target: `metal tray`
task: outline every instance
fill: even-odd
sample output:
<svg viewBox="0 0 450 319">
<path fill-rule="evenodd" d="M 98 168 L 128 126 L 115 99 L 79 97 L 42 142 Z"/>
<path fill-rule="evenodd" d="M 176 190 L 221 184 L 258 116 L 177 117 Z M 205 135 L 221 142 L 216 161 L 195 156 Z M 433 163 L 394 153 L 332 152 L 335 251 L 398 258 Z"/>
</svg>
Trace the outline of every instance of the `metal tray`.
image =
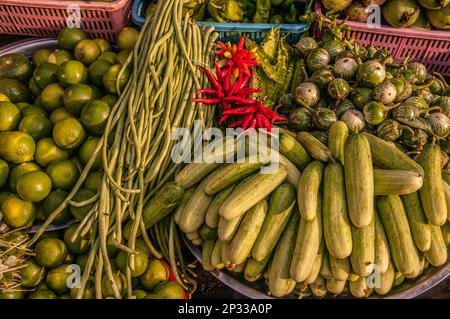
<svg viewBox="0 0 450 319">
<path fill-rule="evenodd" d="M 383 296 L 374 295 L 369 298 L 372 299 L 409 299 L 418 297 L 450 277 L 450 260 L 447 260 L 446 264 L 440 267 L 430 267 L 424 271 L 418 279 L 408 280 L 400 286 L 391 290 L 387 295 Z M 277 299 L 266 294 L 266 286 L 262 279 L 254 283 L 249 283 L 241 276 L 225 270 L 210 273 L 226 285 L 241 294 L 252 299 Z M 188 248 L 199 262 L 201 263 L 201 250 L 195 246 L 183 235 L 183 240 Z M 289 296 L 286 298 L 295 298 L 295 296 Z M 349 298 L 348 296 L 341 298 Z"/>
</svg>

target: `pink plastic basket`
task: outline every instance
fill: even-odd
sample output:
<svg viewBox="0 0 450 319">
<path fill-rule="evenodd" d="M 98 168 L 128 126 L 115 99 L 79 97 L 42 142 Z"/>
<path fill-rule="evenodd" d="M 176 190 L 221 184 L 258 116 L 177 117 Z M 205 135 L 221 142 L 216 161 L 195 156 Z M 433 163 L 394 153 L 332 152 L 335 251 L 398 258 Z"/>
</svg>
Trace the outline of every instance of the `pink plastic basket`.
<svg viewBox="0 0 450 319">
<path fill-rule="evenodd" d="M 81 28 L 88 33 L 90 37 L 103 38 L 112 41 L 117 33 L 127 24 L 131 12 L 132 0 L 115 0 L 111 2 L 77 1 L 37 0 L 0 0 L 0 34 L 9 34 L 37 36 L 55 37 L 61 28 L 67 25 L 67 20 L 70 14 L 68 10 L 69 5 L 73 8 L 78 5 L 80 16 Z"/>
<path fill-rule="evenodd" d="M 352 34 L 356 38 L 357 42 L 363 45 L 372 45 L 376 47 L 388 49 L 393 53 L 393 57 L 397 60 L 403 60 L 410 53 L 414 59 L 426 65 L 429 72 L 438 72 L 446 76 L 450 76 L 450 32 L 446 31 L 430 30 L 424 30 L 405 28 L 395 28 L 383 25 L 379 28 L 369 28 L 366 23 L 351 21 L 346 21 L 351 30 Z M 323 17 L 321 0 L 316 0 L 316 14 Z M 315 35 L 320 38 L 321 32 L 315 23 L 313 28 Z"/>
</svg>

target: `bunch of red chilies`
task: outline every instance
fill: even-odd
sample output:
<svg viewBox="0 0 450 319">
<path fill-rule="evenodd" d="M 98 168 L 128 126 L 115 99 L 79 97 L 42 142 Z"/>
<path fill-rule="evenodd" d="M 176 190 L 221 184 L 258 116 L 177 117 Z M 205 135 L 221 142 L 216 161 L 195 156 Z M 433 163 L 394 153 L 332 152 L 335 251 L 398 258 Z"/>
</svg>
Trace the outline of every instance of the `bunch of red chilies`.
<svg viewBox="0 0 450 319">
<path fill-rule="evenodd" d="M 253 69 L 259 65 L 255 54 L 245 49 L 245 39 L 243 36 L 237 45 L 232 45 L 228 41 L 227 45 L 219 41 L 220 50 L 216 51 L 216 56 L 221 57 L 221 67 L 217 61 L 214 63 L 215 75 L 209 70 L 202 66 L 198 66 L 207 76 L 213 88 L 207 88 L 201 89 L 195 93 L 210 96 L 196 99 L 192 101 L 210 105 L 221 105 L 223 109 L 219 123 L 220 124 L 232 117 L 236 120 L 227 126 L 231 128 L 240 127 L 244 130 L 257 128 L 271 131 L 271 125 L 276 121 L 284 121 L 287 119 L 278 115 L 259 101 L 248 97 L 252 94 L 261 92 L 260 89 L 251 88 L 247 86 L 252 76 Z"/>
</svg>

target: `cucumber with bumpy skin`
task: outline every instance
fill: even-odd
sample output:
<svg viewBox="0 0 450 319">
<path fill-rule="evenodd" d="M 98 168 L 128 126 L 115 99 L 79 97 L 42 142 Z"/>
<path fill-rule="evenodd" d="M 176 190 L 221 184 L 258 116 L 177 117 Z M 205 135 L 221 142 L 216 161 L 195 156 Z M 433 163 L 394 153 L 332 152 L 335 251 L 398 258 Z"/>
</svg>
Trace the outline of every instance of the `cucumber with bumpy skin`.
<svg viewBox="0 0 450 319">
<path fill-rule="evenodd" d="M 350 291 L 353 296 L 357 298 L 365 298 L 369 297 L 373 290 L 373 289 L 368 287 L 367 282 L 367 278 L 362 277 L 357 280 L 353 282 L 350 282 L 349 285 Z"/>
<path fill-rule="evenodd" d="M 446 224 L 441 227 L 441 230 L 444 241 L 447 246 L 450 245 L 450 222 L 447 222 Z"/>
<path fill-rule="evenodd" d="M 394 282 L 395 272 L 392 263 L 390 263 L 386 272 L 380 274 L 380 283 L 378 287 L 375 287 L 375 292 L 380 295 L 384 295 L 388 293 L 392 288 Z"/>
<path fill-rule="evenodd" d="M 291 218 L 287 227 L 284 231 L 279 242 L 275 249 L 274 254 L 268 269 L 268 284 L 270 293 L 276 297 L 282 297 L 287 295 L 292 292 L 296 284 L 296 281 L 290 278 L 289 269 L 292 258 L 296 237 L 296 233 L 298 228 L 299 214 L 294 214 Z"/>
<path fill-rule="evenodd" d="M 327 292 L 326 286 L 326 282 L 323 277 L 319 276 L 321 275 L 319 274 L 314 282 L 310 284 L 311 291 L 314 297 L 320 297 L 318 298 L 325 296 Z"/>
<path fill-rule="evenodd" d="M 178 225 L 181 218 L 182 213 L 187 202 L 192 195 L 195 190 L 195 188 L 188 188 L 190 189 L 186 190 L 182 200 L 180 204 L 176 210 L 174 214 L 174 220 L 177 225 Z"/>
<path fill-rule="evenodd" d="M 352 240 L 350 220 L 348 216 L 344 174 L 344 170 L 341 164 L 337 163 L 332 163 L 327 165 L 324 172 L 323 201 L 323 230 L 327 248 L 330 254 L 338 259 L 344 259 L 351 255 L 352 248 Z"/>
<path fill-rule="evenodd" d="M 318 201 L 318 195 L 322 182 L 323 173 L 324 169 L 324 164 L 318 160 L 312 162 L 306 167 L 301 176 L 300 181 L 298 187 L 298 201 L 297 201 L 300 213 L 303 218 L 309 221 L 314 220 L 317 209 Z"/>
<path fill-rule="evenodd" d="M 212 267 L 211 260 L 212 252 L 214 248 L 215 244 L 215 240 L 207 240 L 203 242 L 202 253 L 202 265 L 204 270 L 207 271 L 212 271 L 215 269 L 213 265 Z"/>
<path fill-rule="evenodd" d="M 424 211 L 430 224 L 438 226 L 444 225 L 447 220 L 447 206 L 445 193 L 441 171 L 441 151 L 440 146 L 427 144 L 419 157 L 418 161 L 421 165 L 425 173 L 424 177 L 423 186 L 420 190 L 420 195 Z"/>
<path fill-rule="evenodd" d="M 375 209 L 375 265 L 379 266 L 379 270 L 382 274 L 387 271 L 390 263 L 390 258 L 389 243 L 385 232 L 384 227 L 377 211 Z"/>
<path fill-rule="evenodd" d="M 262 200 L 249 210 L 245 215 L 237 231 L 230 244 L 230 260 L 232 264 L 240 264 L 244 262 L 250 254 L 254 244 L 260 231 L 267 213 L 268 205 L 266 200 Z"/>
<path fill-rule="evenodd" d="M 431 228 L 432 241 L 430 249 L 424 253 L 425 257 L 432 265 L 437 267 L 443 265 L 447 260 L 448 254 L 446 244 L 443 237 L 440 227 L 432 225 Z"/>
<path fill-rule="evenodd" d="M 221 252 L 221 242 L 218 238 L 215 242 L 211 255 L 211 266 L 219 270 L 225 267 L 221 259 L 220 250 Z"/>
<path fill-rule="evenodd" d="M 349 134 L 348 126 L 342 121 L 337 121 L 331 126 L 329 131 L 328 146 L 332 156 L 335 160 L 339 160 L 343 164 L 345 163 L 344 154 L 344 150 L 345 142 Z"/>
<path fill-rule="evenodd" d="M 419 268 L 419 258 L 411 233 L 407 217 L 400 197 L 395 195 L 390 196 L 380 196 L 377 200 L 377 207 L 385 229 L 388 238 L 392 259 L 397 270 L 404 274 L 410 274 Z"/>
<path fill-rule="evenodd" d="M 333 277 L 326 280 L 326 287 L 328 291 L 329 292 L 335 295 L 339 295 L 343 292 L 345 288 L 346 280 L 339 280 Z"/>
<path fill-rule="evenodd" d="M 447 221 L 450 221 L 450 186 L 447 181 L 446 182 L 443 178 L 443 182 L 445 195 L 447 207 Z"/>
<path fill-rule="evenodd" d="M 333 277 L 331 269 L 329 253 L 328 252 L 325 248 L 324 250 L 322 264 L 320 269 L 320 273 L 321 275 L 324 279 L 330 279 Z"/>
<path fill-rule="evenodd" d="M 345 179 L 349 218 L 356 227 L 364 228 L 369 226 L 373 219 L 374 193 L 374 184 L 372 160 L 370 147 L 366 137 L 362 134 L 355 134 L 348 137 L 345 144 Z"/>
<path fill-rule="evenodd" d="M 367 228 L 359 228 L 352 225 L 352 229 L 353 249 L 350 258 L 353 270 L 358 276 L 363 277 L 367 277 L 373 272 L 375 259 L 375 221 L 374 218 Z"/>
<path fill-rule="evenodd" d="M 349 276 L 351 269 L 351 267 L 350 262 L 348 258 L 340 259 L 334 258 L 330 253 L 329 257 L 329 261 L 332 275 L 332 277 L 338 280 L 347 280 Z"/>
<path fill-rule="evenodd" d="M 417 191 L 422 187 L 423 183 L 423 179 L 418 173 L 411 171 L 398 170 L 394 170 L 374 169 L 373 176 L 374 174 L 374 195 L 402 195 L 409 194 L 413 193 Z"/>
<path fill-rule="evenodd" d="M 324 240 L 323 239 L 320 245 L 319 250 L 319 251 L 316 256 L 311 270 L 307 277 L 304 281 L 305 284 L 311 284 L 316 281 L 317 276 L 319 276 L 324 256 L 324 252 L 325 246 Z"/>
<path fill-rule="evenodd" d="M 311 158 L 308 153 L 305 149 L 296 139 L 296 138 L 288 134 L 280 133 L 279 143 L 279 147 L 280 153 L 286 157 L 295 165 L 300 169 L 305 169 L 307 165 L 311 162 Z"/>
<path fill-rule="evenodd" d="M 322 143 L 311 134 L 305 131 L 297 133 L 297 139 L 303 147 L 307 150 L 311 157 L 322 162 L 326 162 L 330 161 L 331 153 L 329 149 Z"/>
<path fill-rule="evenodd" d="M 286 179 L 287 175 L 287 171 L 284 165 L 279 164 L 278 169 L 273 174 L 266 174 L 261 171 L 244 182 L 239 184 L 221 206 L 219 212 L 220 216 L 228 220 L 233 219 L 243 214 L 262 200 L 268 195 Z"/>
<path fill-rule="evenodd" d="M 255 260 L 260 261 L 264 260 L 271 254 L 286 226 L 288 222 L 295 205 L 295 192 L 293 186 L 286 182 L 282 184 L 270 195 L 268 212 L 260 232 L 252 250 L 252 256 Z"/>
<path fill-rule="evenodd" d="M 238 217 L 229 221 L 221 217 L 220 218 L 217 230 L 219 239 L 222 241 L 226 242 L 230 242 L 235 234 L 242 220 L 245 215 L 242 215 Z"/>
<path fill-rule="evenodd" d="M 218 226 L 220 217 L 219 212 L 220 207 L 225 200 L 226 200 L 233 190 L 235 186 L 233 185 L 225 189 L 215 195 L 213 200 L 207 210 L 205 218 L 205 222 L 209 227 L 213 228 L 217 228 Z"/>
<path fill-rule="evenodd" d="M 420 198 L 419 191 L 411 194 L 402 196 L 401 197 L 407 216 L 412 235 L 416 246 L 419 250 L 423 252 L 429 250 L 431 245 L 431 231 L 429 223 L 427 219 L 423 210 L 422 205 Z"/>
<path fill-rule="evenodd" d="M 247 261 L 245 268 L 244 275 L 245 280 L 249 282 L 254 282 L 258 280 L 262 275 L 266 267 L 271 256 L 269 255 L 267 258 L 261 261 L 258 261 L 253 258 L 249 258 Z"/>
</svg>

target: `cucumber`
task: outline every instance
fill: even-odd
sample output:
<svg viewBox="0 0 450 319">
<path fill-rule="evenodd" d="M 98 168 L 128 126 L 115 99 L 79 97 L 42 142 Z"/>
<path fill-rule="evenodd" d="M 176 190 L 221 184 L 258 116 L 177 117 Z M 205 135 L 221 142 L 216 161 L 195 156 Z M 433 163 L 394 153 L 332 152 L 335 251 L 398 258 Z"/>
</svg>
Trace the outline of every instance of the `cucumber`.
<svg viewBox="0 0 450 319">
<path fill-rule="evenodd" d="M 364 228 L 369 226 L 373 220 L 374 192 L 374 185 L 372 159 L 369 144 L 366 137 L 362 134 L 355 134 L 348 137 L 345 144 L 345 179 L 349 218 L 356 227 Z"/>
<path fill-rule="evenodd" d="M 142 213 L 142 219 L 144 223 L 146 229 L 148 229 L 154 225 L 174 211 L 182 201 L 185 192 L 181 187 L 172 182 L 164 185 L 148 202 L 144 207 Z M 123 233 L 124 236 L 127 241 L 131 233 L 134 221 L 130 220 L 125 226 Z M 138 230 L 138 235 L 140 232 Z"/>
<path fill-rule="evenodd" d="M 261 167 L 268 163 L 269 159 L 267 158 L 263 160 L 258 160 L 256 156 L 245 158 L 245 163 L 239 163 L 225 164 L 221 167 L 213 172 L 208 178 L 209 182 L 205 186 L 204 191 L 209 195 L 214 195 L 224 190 L 230 186 L 259 171 Z"/>
<path fill-rule="evenodd" d="M 293 186 L 290 184 L 285 182 L 276 188 L 270 196 L 268 212 L 260 232 L 254 245 L 252 251 L 252 257 L 258 261 L 262 261 L 268 257 L 272 252 L 285 228 L 293 210 L 295 205 L 295 192 Z"/>
<path fill-rule="evenodd" d="M 380 280 L 379 285 L 375 288 L 375 292 L 380 295 L 384 295 L 388 293 L 392 288 L 394 282 L 395 272 L 392 263 L 389 263 L 389 264 L 388 268 L 386 272 L 380 274 Z"/>
<path fill-rule="evenodd" d="M 319 276 L 321 275 L 319 274 L 314 282 L 310 285 L 311 291 L 314 297 L 319 297 L 317 298 L 323 297 L 326 295 L 327 291 L 326 287 L 326 283 L 323 277 Z"/>
<path fill-rule="evenodd" d="M 179 224 L 180 229 L 185 233 L 192 232 L 200 228 L 200 227 L 205 221 L 205 216 L 208 209 L 214 197 L 208 195 L 204 191 L 204 186 L 208 181 L 208 179 L 204 179 L 197 187 L 192 195 L 187 202 L 180 219 Z"/>
<path fill-rule="evenodd" d="M 352 282 L 349 282 L 349 286 L 350 292 L 354 297 L 359 298 L 368 298 L 373 291 L 373 289 L 372 288 L 368 288 L 367 282 L 367 278 L 362 277 L 357 280 Z"/>
<path fill-rule="evenodd" d="M 237 265 L 233 265 L 233 267 L 229 269 L 232 271 L 232 272 L 240 274 L 244 272 L 245 270 L 246 265 L 247 261 L 246 259 L 243 263 Z"/>
<path fill-rule="evenodd" d="M 379 272 L 383 273 L 387 271 L 390 263 L 390 258 L 389 243 L 385 232 L 384 227 L 377 211 L 375 209 L 375 265 L 379 267 Z"/>
<path fill-rule="evenodd" d="M 438 226 L 444 225 L 447 220 L 447 206 L 445 192 L 441 172 L 441 151 L 440 146 L 427 144 L 418 159 L 425 173 L 424 177 L 423 186 L 420 190 L 420 195 L 424 211 L 430 224 Z"/>
<path fill-rule="evenodd" d="M 222 240 L 220 252 L 222 262 L 226 268 L 228 268 L 232 267 L 229 257 L 229 242 L 223 242 Z M 235 266 L 234 264 L 233 268 Z"/>
<path fill-rule="evenodd" d="M 218 226 L 217 230 L 219 239 L 222 241 L 226 242 L 230 242 L 233 238 L 244 216 L 245 215 L 240 215 L 242 216 L 237 217 L 234 219 L 229 221 L 224 219 L 225 218 L 220 217 Z"/>
<path fill-rule="evenodd" d="M 393 288 L 394 286 L 394 288 L 399 286 L 402 285 L 405 279 L 405 276 L 401 273 L 397 271 L 396 271 L 394 275 Z"/>
<path fill-rule="evenodd" d="M 322 143 L 311 134 L 303 131 L 298 133 L 296 138 L 300 143 L 308 152 L 311 157 L 322 162 L 326 162 L 330 161 L 331 155 L 330 150 Z"/>
<path fill-rule="evenodd" d="M 298 201 L 297 201 L 300 213 L 303 219 L 309 221 L 314 220 L 317 209 L 317 201 L 319 190 L 321 186 L 324 168 L 324 164 L 318 160 L 312 162 L 306 167 L 301 176 L 300 181 L 298 185 Z"/>
<path fill-rule="evenodd" d="M 352 225 L 352 229 L 353 249 L 350 258 L 351 264 L 354 271 L 357 275 L 361 277 L 366 277 L 373 273 L 374 268 L 375 256 L 375 221 L 374 218 L 367 228 L 359 228 Z"/>
<path fill-rule="evenodd" d="M 291 263 L 297 232 L 299 220 L 299 214 L 294 214 L 290 220 L 288 226 L 284 231 L 279 242 L 278 242 L 268 269 L 268 283 L 270 294 L 276 297 L 283 297 L 291 293 L 296 284 L 296 281 L 290 278 L 289 269 Z"/>
<path fill-rule="evenodd" d="M 413 193 L 417 191 L 422 187 L 423 183 L 423 179 L 418 173 L 411 171 L 398 170 L 394 170 L 374 169 L 373 173 L 374 177 L 374 195 L 402 195 L 409 194 Z"/>
<path fill-rule="evenodd" d="M 380 196 L 377 200 L 377 207 L 385 229 L 388 238 L 392 259 L 397 270 L 404 274 L 409 274 L 415 271 L 419 266 L 419 257 L 413 241 L 407 217 L 400 197 L 395 195 L 389 196 Z"/>
<path fill-rule="evenodd" d="M 431 265 L 438 267 L 446 263 L 448 254 L 446 244 L 443 237 L 440 227 L 432 225 L 431 228 L 432 241 L 430 249 L 423 253 Z"/>
<path fill-rule="evenodd" d="M 319 249 L 319 251 L 316 256 L 311 270 L 307 277 L 304 281 L 305 284 L 311 284 L 316 281 L 317 275 L 319 277 L 322 264 L 324 253 L 324 249 L 325 245 L 324 240 L 322 240 Z"/>
<path fill-rule="evenodd" d="M 262 200 L 268 195 L 286 179 L 287 173 L 286 167 L 280 164 L 276 172 L 272 174 L 264 174 L 260 172 L 250 178 L 243 183 L 239 184 L 221 206 L 219 212 L 220 216 L 227 220 L 231 220 L 243 214 Z"/>
<path fill-rule="evenodd" d="M 330 279 L 333 277 L 331 269 L 329 253 L 328 252 L 326 249 L 324 249 L 322 265 L 321 266 L 320 272 L 321 276 L 325 279 Z"/>
<path fill-rule="evenodd" d="M 351 267 L 350 262 L 348 258 L 340 259 L 334 258 L 330 253 L 329 256 L 329 260 L 332 277 L 336 279 L 336 280 L 340 280 L 344 281 L 348 279 L 351 269 Z"/>
<path fill-rule="evenodd" d="M 186 232 L 186 236 L 189 240 L 194 241 L 192 240 L 202 239 L 202 238 L 199 233 L 198 231 L 193 231 L 195 232 L 187 233 Z"/>
<path fill-rule="evenodd" d="M 221 242 L 218 238 L 215 242 L 211 255 L 211 266 L 219 270 L 224 268 L 224 265 L 221 259 L 221 253 L 220 255 L 221 249 Z"/>
<path fill-rule="evenodd" d="M 429 250 L 431 245 L 431 231 L 430 226 L 423 210 L 422 205 L 420 198 L 419 191 L 411 194 L 402 196 L 401 197 L 407 216 L 413 239 L 416 246 L 419 250 L 423 252 Z"/>
<path fill-rule="evenodd" d="M 179 225 L 179 222 L 181 218 L 182 213 L 187 202 L 194 192 L 195 190 L 195 188 L 190 188 L 186 190 L 182 200 L 180 204 L 176 210 L 174 214 L 174 220 L 177 225 Z"/>
<path fill-rule="evenodd" d="M 335 278 L 330 278 L 326 280 L 326 287 L 328 292 L 335 295 L 339 295 L 344 291 L 346 283 L 346 280 L 339 280 Z"/>
<path fill-rule="evenodd" d="M 222 204 L 231 193 L 236 185 L 232 185 L 225 189 L 215 195 L 213 200 L 208 208 L 207 213 L 206 211 L 205 221 L 206 225 L 207 225 L 212 228 L 217 228 L 219 223 L 220 216 L 219 213 L 219 209 Z"/>
<path fill-rule="evenodd" d="M 374 135 L 367 133 L 362 133 L 367 139 L 370 145 L 370 147 L 373 163 L 380 168 L 386 169 L 397 170 L 402 170 L 413 171 L 417 173 L 421 176 L 424 176 L 424 171 L 422 167 L 416 162 L 407 155 L 400 150 L 394 145 L 379 138 Z"/>
<path fill-rule="evenodd" d="M 447 221 L 450 221 L 450 185 L 444 179 L 443 181 L 444 189 L 446 201 L 447 207 Z"/>
<path fill-rule="evenodd" d="M 412 279 L 417 278 L 423 271 L 425 264 L 426 259 L 423 253 L 417 251 L 418 256 L 419 258 L 419 262 L 417 265 L 416 269 L 414 269 L 411 273 L 405 274 L 404 273 L 405 278 Z"/>
<path fill-rule="evenodd" d="M 271 256 L 269 255 L 267 258 L 262 260 L 263 261 L 258 261 L 253 258 L 249 258 L 246 264 L 244 273 L 244 277 L 246 281 L 250 282 L 254 282 L 261 278 L 262 275 L 264 271 L 265 270 Z"/>
<path fill-rule="evenodd" d="M 318 197 L 318 202 L 316 216 L 312 221 L 308 221 L 303 218 L 301 218 L 291 265 L 290 270 L 290 274 L 293 279 L 298 282 L 303 282 L 308 276 L 311 271 L 314 264 L 315 257 L 318 253 L 322 239 L 322 196 L 319 192 Z"/>
<path fill-rule="evenodd" d="M 204 270 L 207 271 L 212 271 L 215 269 L 213 265 L 212 267 L 211 260 L 212 252 L 214 248 L 215 244 L 215 240 L 207 240 L 203 242 L 202 253 L 202 265 Z"/>
<path fill-rule="evenodd" d="M 253 246 L 262 227 L 268 208 L 267 200 L 263 200 L 257 204 L 246 213 L 236 233 L 231 242 L 229 255 L 231 263 L 237 265 L 244 262 L 250 254 Z"/>
<path fill-rule="evenodd" d="M 300 179 L 301 177 L 301 173 L 300 171 L 291 161 L 281 154 L 280 153 L 278 158 L 280 164 L 286 167 L 287 171 L 287 176 L 286 180 L 295 187 L 297 187 Z"/>
<path fill-rule="evenodd" d="M 328 251 L 334 257 L 338 259 L 344 259 L 351 255 L 352 248 L 352 238 L 350 221 L 348 216 L 344 174 L 344 170 L 341 164 L 337 163 L 327 164 L 324 172 L 323 209 L 323 231 Z"/>
<path fill-rule="evenodd" d="M 308 153 L 302 145 L 297 141 L 295 137 L 285 133 L 280 133 L 279 142 L 279 147 L 280 153 L 290 160 L 295 166 L 302 170 L 306 168 L 307 165 L 311 162 L 311 158 Z"/>
<path fill-rule="evenodd" d="M 328 141 L 328 147 L 332 156 L 335 160 L 339 160 L 343 164 L 345 163 L 344 154 L 344 150 L 345 142 L 349 134 L 348 126 L 342 121 L 337 121 L 330 127 Z"/>
<path fill-rule="evenodd" d="M 450 245 L 450 222 L 448 222 L 443 226 L 442 225 L 441 230 L 444 241 L 447 246 Z"/>
<path fill-rule="evenodd" d="M 205 224 L 203 224 L 200 228 L 198 232 L 201 238 L 205 240 L 215 240 L 217 237 L 217 230 L 208 226 Z"/>
</svg>

